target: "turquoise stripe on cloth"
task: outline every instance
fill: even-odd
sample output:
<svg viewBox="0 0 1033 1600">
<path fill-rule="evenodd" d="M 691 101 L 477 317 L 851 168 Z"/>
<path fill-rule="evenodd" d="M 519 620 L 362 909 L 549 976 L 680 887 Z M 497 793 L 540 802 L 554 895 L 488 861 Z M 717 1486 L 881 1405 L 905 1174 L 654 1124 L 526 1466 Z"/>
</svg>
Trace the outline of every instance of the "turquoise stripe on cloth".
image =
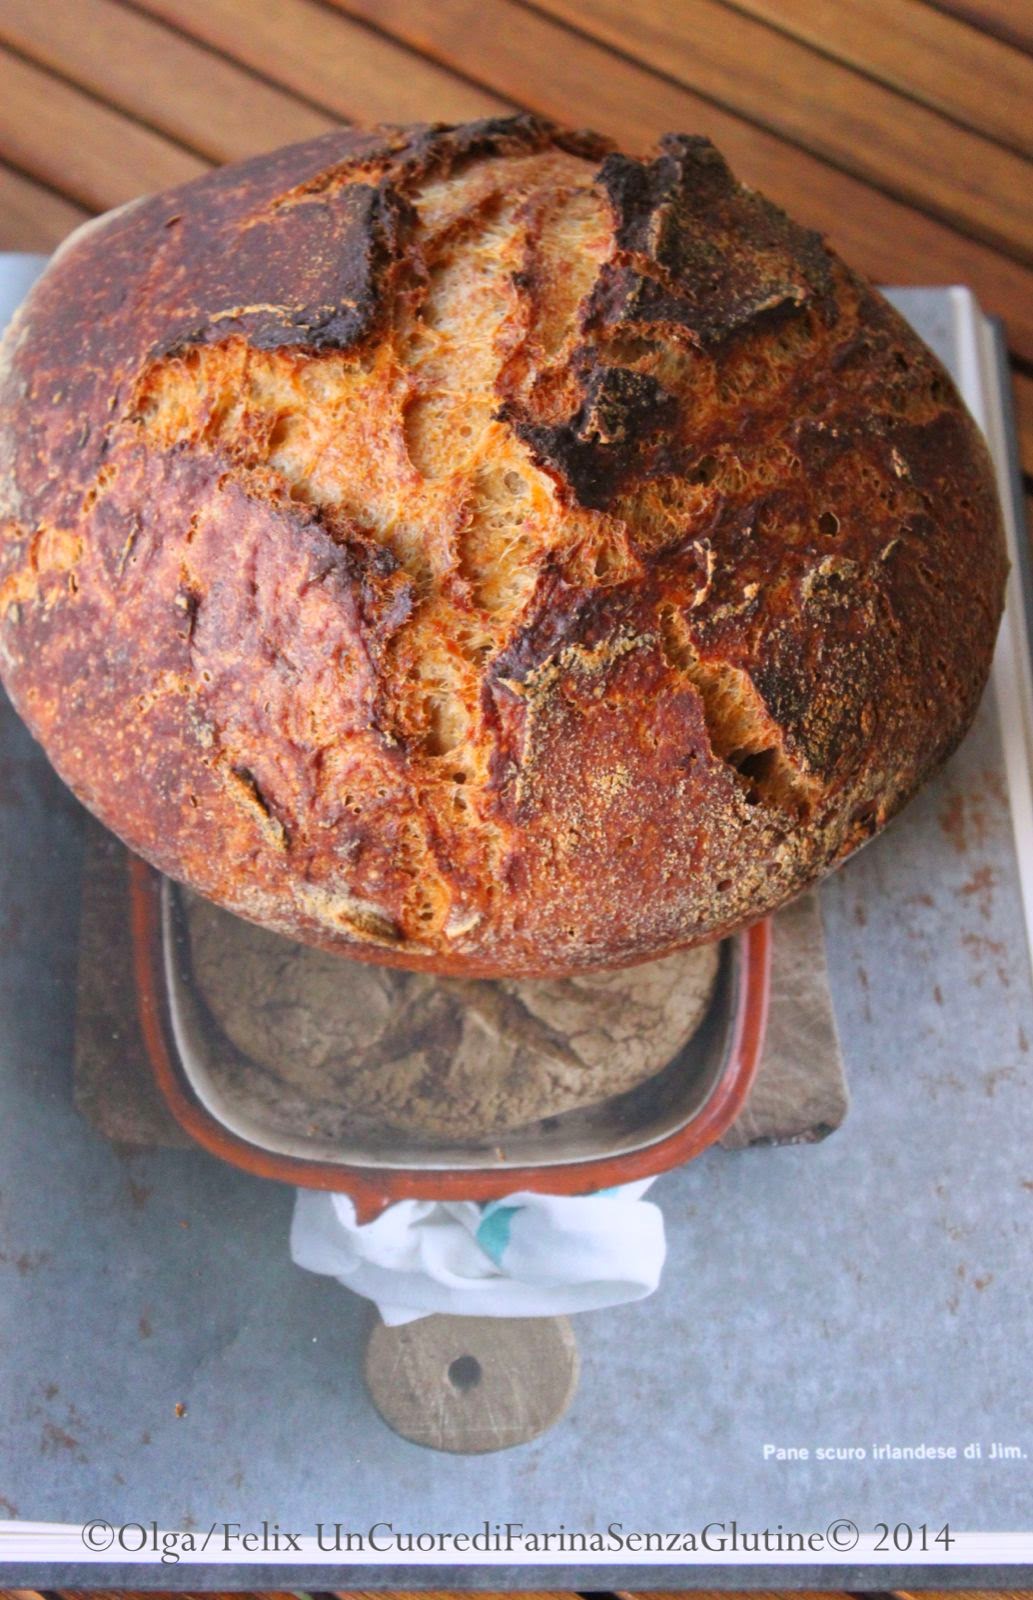
<svg viewBox="0 0 1033 1600">
<path fill-rule="evenodd" d="M 512 1219 L 521 1208 L 517 1206 L 497 1205 L 487 1209 L 477 1229 L 476 1242 L 497 1265 L 501 1265 L 501 1258 L 509 1243 Z"/>
<path fill-rule="evenodd" d="M 502 1266 L 502 1257 L 509 1244 L 513 1217 L 524 1207 L 510 1205 L 500 1202 L 480 1202 L 483 1215 L 475 1234 L 476 1242 L 497 1265 Z M 621 1192 L 620 1185 L 596 1191 L 593 1197 L 617 1197 Z"/>
</svg>

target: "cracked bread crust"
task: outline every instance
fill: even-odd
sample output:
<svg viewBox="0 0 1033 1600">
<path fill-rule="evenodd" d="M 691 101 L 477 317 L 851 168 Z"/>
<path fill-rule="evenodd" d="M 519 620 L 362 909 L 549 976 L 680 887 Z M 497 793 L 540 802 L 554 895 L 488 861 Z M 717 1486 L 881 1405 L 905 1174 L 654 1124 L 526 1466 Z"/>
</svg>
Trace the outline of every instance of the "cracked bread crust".
<svg viewBox="0 0 1033 1600">
<path fill-rule="evenodd" d="M 969 725 L 989 670 L 1007 567 L 986 447 L 942 368 L 886 302 L 810 233 L 735 180 L 707 140 L 669 135 L 652 161 L 619 156 L 598 139 L 519 116 L 462 126 L 343 131 L 217 172 L 87 225 L 62 249 L 7 332 L 0 361 L 0 667 L 15 704 L 73 791 L 138 853 L 232 911 L 294 937 L 372 961 L 470 976 L 560 975 L 642 961 L 734 930 L 796 895 L 878 830 L 948 755 Z"/>
</svg>

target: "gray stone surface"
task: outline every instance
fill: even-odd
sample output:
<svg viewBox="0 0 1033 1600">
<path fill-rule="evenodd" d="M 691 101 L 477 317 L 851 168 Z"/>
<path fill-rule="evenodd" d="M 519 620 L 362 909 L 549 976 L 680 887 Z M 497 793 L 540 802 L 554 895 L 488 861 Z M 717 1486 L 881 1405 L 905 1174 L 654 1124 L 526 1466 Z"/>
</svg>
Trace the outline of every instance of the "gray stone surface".
<svg viewBox="0 0 1033 1600">
<path fill-rule="evenodd" d="M 333 1283 L 292 1268 L 286 1250 L 291 1193 L 189 1151 L 119 1152 L 91 1130 L 71 1104 L 71 1057 L 79 818 L 13 718 L 3 718 L 0 902 L 7 931 L 0 980 L 4 1112 L 0 1156 L 0 1454 L 3 1497 L 22 1519 L 151 1518 L 171 1527 L 213 1517 L 307 1525 L 322 1518 L 463 1527 L 503 1515 L 534 1525 L 680 1526 L 713 1517 L 798 1521 L 909 1515 L 970 1528 L 1020 1528 L 1029 1516 L 1030 1462 L 873 1463 L 872 1443 L 1031 1442 L 1028 1257 L 1033 1206 L 1033 1111 L 1029 1067 L 1033 1004 L 993 706 L 949 768 L 889 831 L 830 882 L 824 895 L 832 984 L 854 1102 L 845 1127 L 821 1145 L 709 1154 L 656 1184 L 671 1238 L 665 1282 L 651 1301 L 576 1319 L 583 1378 L 569 1414 L 544 1439 L 489 1459 L 432 1458 L 389 1433 L 369 1407 L 359 1378 L 364 1306 Z M 763 1444 L 866 1445 L 869 1460 L 846 1464 L 764 1462 Z"/>
</svg>

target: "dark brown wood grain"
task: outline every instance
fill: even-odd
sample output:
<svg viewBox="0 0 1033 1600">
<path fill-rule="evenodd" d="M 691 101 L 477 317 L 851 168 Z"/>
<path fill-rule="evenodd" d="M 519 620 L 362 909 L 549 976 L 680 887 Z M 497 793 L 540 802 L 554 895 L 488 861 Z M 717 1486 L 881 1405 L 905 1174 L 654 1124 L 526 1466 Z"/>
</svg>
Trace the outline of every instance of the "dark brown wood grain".
<svg viewBox="0 0 1033 1600">
<path fill-rule="evenodd" d="M 89 211 L 8 166 L 0 164 L 0 225 L 3 231 L 2 249 L 15 251 L 48 252 L 90 215 Z"/>
<path fill-rule="evenodd" d="M 954 1590 L 945 1592 L 925 1591 L 890 1591 L 901 1600 L 1029 1600 L 1029 1592 L 1011 1591 L 978 1591 Z M 668 1591 L 650 1590 L 647 1600 L 704 1600 L 730 1600 L 740 1600 L 740 1596 L 731 1592 L 711 1591 Z M 791 1596 L 784 1591 L 750 1590 L 751 1600 L 792 1600 Z M 821 1591 L 807 1591 L 806 1600 L 845 1600 L 843 1592 Z M 617 1600 L 646 1600 L 647 1596 L 639 1592 L 616 1591 Z M 865 1600 L 889 1600 L 889 1594 L 866 1595 Z"/>
<path fill-rule="evenodd" d="M 662 0 L 641 0 L 632 8 L 622 0 L 544 0 L 544 8 L 682 83 L 893 194 L 1029 261 L 1033 256 L 1033 220 L 1028 203 L 1031 170 L 1024 158 L 963 127 L 948 123 L 935 111 L 719 0 L 683 0 L 675 7 Z"/>
<path fill-rule="evenodd" d="M 789 209 L 795 217 L 825 233 L 844 257 L 881 283 L 969 283 L 986 309 L 1004 317 L 1013 349 L 1033 360 L 1033 273 L 1017 261 L 750 121 L 584 34 L 591 18 L 585 10 L 576 29 L 513 0 L 493 0 L 490 14 L 479 0 L 333 0 L 338 9 L 369 20 L 447 67 L 474 76 L 497 94 L 561 121 L 596 127 L 633 151 L 647 150 L 664 131 L 702 132 L 714 140 L 739 176 Z"/>
<path fill-rule="evenodd" d="M 418 1591 L 392 1591 L 389 1595 L 381 1591 L 335 1591 L 336 1600 L 471 1600 L 470 1591 L 453 1591 L 422 1590 Z M 492 1592 L 478 1592 L 476 1600 L 584 1600 L 574 1591 L 520 1591 Z"/>
<path fill-rule="evenodd" d="M 706 1595 L 706 1600 L 740 1600 L 733 1592 L 711 1591 L 649 1591 L 649 1600 L 696 1600 L 696 1596 Z M 750 1590 L 751 1600 L 788 1600 L 784 1591 Z M 842 1591 L 808 1591 L 808 1600 L 843 1600 Z M 617 1600 L 646 1600 L 639 1592 L 616 1591 Z"/>
<path fill-rule="evenodd" d="M 985 33 L 1033 53 L 1033 6 L 1029 0 L 926 0 L 936 9 L 962 19 Z"/>
<path fill-rule="evenodd" d="M 1029 1591 L 999 1591 L 955 1589 L 947 1592 L 926 1590 L 918 1591 L 893 1591 L 900 1600 L 1029 1600 Z"/>
<path fill-rule="evenodd" d="M 334 14 L 315 0 L 278 0 L 276 5 L 254 6 L 250 0 L 136 0 L 137 7 L 230 55 L 253 70 L 346 120 L 405 122 L 424 119 L 456 121 L 488 115 L 507 108 L 504 101 L 369 30 Z"/>
<path fill-rule="evenodd" d="M 231 161 L 327 132 L 339 119 L 256 77 L 252 72 L 151 18 L 132 11 L 113 0 L 89 0 L 89 26 L 82 27 L 83 8 L 80 0 L 5 0 L 0 10 L 0 40 L 40 66 L 47 68 L 115 108 L 212 161 Z"/>
<path fill-rule="evenodd" d="M 830 57 L 931 108 L 1017 150 L 1033 156 L 1033 120 L 1029 117 L 1033 93 L 1033 57 L 954 16 L 925 4 L 903 4 L 895 0 L 755 0 L 738 0 L 739 8 Z M 995 87 L 991 95 L 985 91 L 989 82 Z"/>
<path fill-rule="evenodd" d="M 1025 474 L 1033 476 L 1033 376 L 1027 371 L 1015 370 L 1012 375 L 1012 389 L 1021 465 Z"/>
<path fill-rule="evenodd" d="M 209 165 L 202 158 L 14 53 L 0 47 L 0 158 L 91 212 L 103 211 L 150 191 L 162 189 L 198 175 Z"/>
<path fill-rule="evenodd" d="M 392 1591 L 389 1596 L 382 1591 L 336 1591 L 336 1600 L 471 1600 L 470 1591 L 451 1591 L 422 1590 L 418 1591 Z M 477 1600 L 584 1600 L 574 1591 L 520 1591 L 492 1592 L 478 1592 Z"/>
<path fill-rule="evenodd" d="M 293 1591 L 222 1592 L 181 1590 L 176 1592 L 175 1597 L 170 1593 L 164 1596 L 158 1591 L 148 1591 L 144 1594 L 135 1594 L 131 1591 L 90 1590 L 49 1591 L 38 1597 L 36 1591 L 16 1591 L 35 1600 L 197 1600 L 200 1594 L 204 1594 L 204 1600 L 260 1600 L 292 1600 L 297 1600 Z"/>
</svg>

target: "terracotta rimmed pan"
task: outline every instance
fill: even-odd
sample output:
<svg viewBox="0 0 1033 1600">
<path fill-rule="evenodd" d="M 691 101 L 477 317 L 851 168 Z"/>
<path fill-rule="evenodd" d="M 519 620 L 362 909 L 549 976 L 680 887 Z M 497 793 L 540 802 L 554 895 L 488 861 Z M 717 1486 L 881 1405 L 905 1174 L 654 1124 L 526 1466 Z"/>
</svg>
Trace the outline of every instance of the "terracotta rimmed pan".
<svg viewBox="0 0 1033 1600">
<path fill-rule="evenodd" d="M 421 1150 L 393 1137 L 386 1143 L 344 1136 L 329 1142 L 307 1136 L 303 1118 L 294 1129 L 261 1117 L 246 1100 L 234 1102 L 220 1076 L 223 1045 L 199 1024 L 177 929 L 177 888 L 136 857 L 129 866 L 135 982 L 143 1036 L 159 1088 L 177 1122 L 201 1147 L 242 1169 L 294 1185 L 350 1194 L 361 1221 L 371 1220 L 390 1203 L 405 1198 L 489 1200 L 524 1190 L 564 1194 L 589 1193 L 668 1170 L 696 1156 L 725 1133 L 743 1106 L 759 1062 L 765 1030 L 769 990 L 771 930 L 767 920 L 724 942 L 718 986 L 710 1013 L 686 1058 L 664 1070 L 660 1092 L 651 1097 L 638 1090 L 612 1101 L 604 1111 L 568 1112 L 505 1140 L 503 1151 L 491 1143 Z"/>
</svg>

